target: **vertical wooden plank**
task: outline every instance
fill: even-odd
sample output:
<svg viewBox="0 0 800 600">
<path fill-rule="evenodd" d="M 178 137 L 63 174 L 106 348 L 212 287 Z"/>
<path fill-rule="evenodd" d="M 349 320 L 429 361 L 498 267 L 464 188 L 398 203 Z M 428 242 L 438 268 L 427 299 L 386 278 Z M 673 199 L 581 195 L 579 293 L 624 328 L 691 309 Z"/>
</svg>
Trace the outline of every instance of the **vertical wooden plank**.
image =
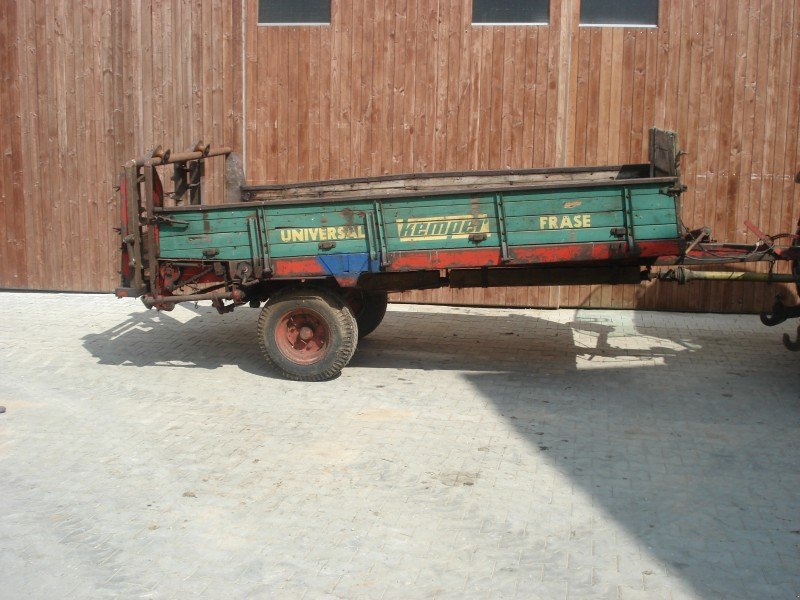
<svg viewBox="0 0 800 600">
<path fill-rule="evenodd" d="M 734 186 L 737 176 L 730 168 L 731 158 L 737 151 L 733 146 L 737 143 L 736 128 L 733 123 L 735 108 L 741 93 L 740 82 L 741 70 L 737 60 L 737 48 L 744 11 L 737 10 L 737 3 L 725 0 L 722 9 L 724 16 L 723 29 L 716 34 L 722 33 L 724 40 L 718 62 L 718 80 L 723 81 L 715 87 L 716 104 L 715 123 L 718 148 L 713 167 L 716 177 L 715 186 L 713 191 L 714 199 L 713 226 L 726 240 L 735 239 L 736 231 L 730 215 L 736 214 L 737 197 Z M 742 305 L 741 293 L 744 289 L 739 285 L 729 287 L 719 294 L 721 308 L 728 312 Z"/>
<path fill-rule="evenodd" d="M 215 142 L 220 145 L 229 145 L 238 151 L 234 143 L 235 116 L 233 110 L 233 97 L 231 88 L 235 71 L 232 53 L 235 28 L 234 30 L 232 19 L 234 6 L 240 6 L 240 0 L 231 2 L 226 1 L 221 4 L 221 18 L 220 33 L 222 41 L 220 69 L 220 112 L 218 116 L 220 132 L 220 138 Z M 180 60 L 180 39 L 183 35 L 178 35 L 175 44 L 177 60 Z M 179 71 L 176 93 L 178 99 L 183 84 L 183 80 Z M 226 200 L 226 195 L 223 188 L 220 198 L 221 202 Z M 225 180 L 224 175 L 220 178 L 224 185 Z M 237 92 L 241 93 L 241 87 Z M 176 117 L 180 118 L 180 112 Z"/>
<path fill-rule="evenodd" d="M 290 107 L 293 102 L 289 89 L 289 72 L 291 59 L 293 55 L 290 45 L 290 39 L 286 27 L 277 27 L 273 28 L 265 28 L 265 35 L 271 41 L 270 50 L 275 56 L 275 80 L 271 88 L 272 101 L 269 109 L 274 111 L 274 118 L 270 119 L 274 141 L 273 157 L 275 161 L 275 168 L 274 173 L 275 181 L 285 182 L 290 181 L 287 138 L 293 138 L 294 132 L 290 130 L 291 126 L 289 121 Z"/>
<path fill-rule="evenodd" d="M 151 132 L 152 137 L 145 139 L 144 146 L 138 150 L 143 153 L 148 147 L 159 144 L 164 144 L 166 148 L 172 144 L 172 140 L 165 139 L 166 130 L 164 98 L 165 78 L 164 44 L 166 40 L 163 35 L 164 23 L 164 2 L 153 1 L 149 7 L 150 19 L 145 12 L 143 18 L 149 22 L 150 35 L 148 40 L 151 44 L 148 54 L 142 57 L 145 64 L 149 63 L 152 78 L 147 89 L 142 89 L 143 99 L 143 105 L 150 105 L 150 117 L 153 123 L 147 127 Z M 202 60 L 202 46 L 198 46 L 195 50 L 197 59 Z M 199 68 L 192 74 L 202 82 L 202 72 Z M 141 52 L 148 52 L 143 47 Z"/>
<path fill-rule="evenodd" d="M 699 130 L 701 119 L 703 92 L 702 84 L 703 80 L 702 63 L 704 39 L 704 20 L 713 20 L 713 7 L 709 7 L 708 19 L 706 19 L 706 2 L 692 1 L 692 23 L 690 33 L 691 38 L 690 53 L 689 80 L 687 84 L 687 133 L 686 140 L 688 156 L 685 166 L 686 180 L 691 188 L 691 193 L 685 196 L 684 212 L 687 223 L 701 225 L 702 215 L 698 218 L 696 211 L 699 206 L 702 211 L 705 190 L 699 185 L 697 175 L 701 168 L 702 157 L 698 155 L 705 143 Z M 690 310 L 694 307 L 693 302 L 682 289 L 676 299 L 680 298 L 678 306 Z M 694 294 L 698 295 L 705 292 L 703 285 L 698 287 Z"/>
<path fill-rule="evenodd" d="M 86 112 L 85 99 L 86 80 L 83 65 L 83 35 L 84 31 L 82 7 L 78 4 L 74 6 L 72 11 L 66 14 L 69 34 L 66 39 L 68 47 L 68 92 L 74 100 L 72 104 L 74 111 L 68 118 L 68 132 L 71 154 L 70 167 L 75 174 L 85 172 L 78 157 L 95 150 L 83 147 L 87 125 L 84 115 L 91 114 Z M 91 238 L 83 233 L 88 231 L 87 215 L 88 193 L 89 185 L 76 185 L 71 194 L 74 201 L 71 233 L 74 237 L 73 246 L 77 248 L 73 268 L 77 270 L 77 277 L 73 277 L 73 284 L 79 277 L 79 290 L 92 289 L 102 289 L 100 274 L 89 269 L 86 261 L 93 252 Z"/>
<path fill-rule="evenodd" d="M 616 28 L 611 31 L 611 47 L 612 61 L 610 73 L 609 126 L 609 133 L 607 143 L 609 164 L 620 164 L 623 160 L 619 153 L 622 124 L 621 126 L 621 112 L 623 92 L 623 72 L 622 57 L 624 34 L 624 29 Z"/>
<path fill-rule="evenodd" d="M 597 130 L 595 143 L 594 154 L 595 161 L 599 164 L 610 164 L 608 138 L 609 140 L 610 114 L 612 109 L 610 103 L 612 81 L 611 76 L 614 63 L 613 48 L 613 28 L 603 28 L 600 32 L 600 36 L 598 52 L 600 65 L 598 71 L 599 87 L 597 105 Z"/>
<path fill-rule="evenodd" d="M 262 60 L 260 70 L 257 62 L 259 54 L 261 36 L 257 22 L 257 3 L 253 0 L 243 0 L 245 16 L 244 39 L 245 64 L 243 78 L 244 95 L 242 110 L 242 117 L 244 121 L 245 138 L 243 144 L 245 171 L 248 181 L 256 181 L 267 182 L 267 165 L 270 155 L 266 140 L 257 134 L 266 124 L 263 106 L 264 97 L 260 94 L 261 76 L 265 77 L 270 65 L 268 56 Z"/>
<path fill-rule="evenodd" d="M 649 41 L 649 30 L 643 29 L 637 31 L 635 35 L 635 42 L 636 48 L 634 56 L 633 91 L 631 114 L 631 127 L 629 132 L 630 142 L 630 160 L 634 162 L 647 161 L 647 127 L 644 123 L 644 110 L 647 100 L 647 61 Z"/>
<path fill-rule="evenodd" d="M 489 168 L 494 169 L 502 168 L 502 145 L 503 93 L 504 70 L 505 66 L 506 36 L 506 27 L 492 27 L 492 46 L 491 55 L 492 59 L 489 108 L 489 123 L 487 141 L 489 148 Z"/>
<path fill-rule="evenodd" d="M 764 141 L 766 121 L 764 117 L 766 113 L 767 99 L 766 90 L 768 82 L 769 45 L 771 26 L 771 12 L 772 2 L 762 2 L 758 17 L 757 50 L 757 59 L 755 85 L 754 112 L 754 124 L 752 138 L 752 157 L 750 169 L 749 203 L 748 219 L 763 229 L 762 214 L 762 206 L 764 150 Z M 755 305 L 757 301 L 755 285 L 747 290 L 744 302 L 749 305 Z"/>
<path fill-rule="evenodd" d="M 367 151 L 365 159 L 365 164 L 370 174 L 377 175 L 381 173 L 380 159 L 385 141 L 384 131 L 379 131 L 379 125 L 382 113 L 385 112 L 383 91 L 386 74 L 385 67 L 385 57 L 387 50 L 384 38 L 386 21 L 385 11 L 387 4 L 386 2 L 375 3 L 374 24 L 374 35 L 371 48 L 367 47 L 366 51 L 371 55 L 371 80 L 369 88 L 369 110 L 366 122 L 367 132 Z"/>
<path fill-rule="evenodd" d="M 337 117 L 337 135 L 332 137 L 332 153 L 334 148 L 338 156 L 338 166 L 335 178 L 347 177 L 352 168 L 352 101 L 353 77 L 356 70 L 353 52 L 353 44 L 355 37 L 355 28 L 357 20 L 354 2 L 350 0 L 339 0 L 342 7 L 342 38 L 340 56 L 341 75 L 339 82 L 339 88 L 340 108 Z"/>
<path fill-rule="evenodd" d="M 424 64 L 424 70 L 421 76 L 421 88 L 417 106 L 419 117 L 418 122 L 419 126 L 414 171 L 419 172 L 429 171 L 434 168 L 434 141 L 435 119 L 437 63 L 438 54 L 440 49 L 438 28 L 440 16 L 438 3 L 429 0 L 420 2 L 427 12 L 427 17 L 423 17 L 428 25 L 423 25 L 424 36 L 421 44 L 417 46 L 416 65 Z"/>
<path fill-rule="evenodd" d="M 47 31 L 47 22 L 53 23 L 53 18 L 48 16 L 48 7 L 40 4 L 35 6 L 35 42 L 37 51 L 36 72 L 37 83 L 36 110 L 39 116 L 36 133 L 40 150 L 39 168 L 46 174 L 51 167 L 55 172 L 56 167 L 52 150 L 57 135 L 53 135 L 51 124 L 53 118 L 50 97 L 52 93 L 50 87 L 52 79 L 48 66 L 54 59 L 52 49 L 52 31 Z M 37 202 L 41 210 L 40 217 L 42 221 L 42 236 L 34 242 L 38 247 L 37 257 L 40 267 L 40 276 L 39 285 L 43 287 L 51 286 L 58 289 L 59 283 L 54 274 L 55 267 L 49 253 L 44 252 L 43 246 L 45 237 L 55 245 L 58 239 L 53 227 L 55 221 L 54 212 L 56 204 Z M 47 178 L 41 178 L 38 193 L 49 197 L 52 192 Z M 47 39 L 51 40 L 49 46 Z"/>
<path fill-rule="evenodd" d="M 448 5 L 449 14 L 447 18 L 449 25 L 446 49 L 448 57 L 447 61 L 448 67 L 444 73 L 447 80 L 447 93 L 445 102 L 444 121 L 444 131 L 440 138 L 444 147 L 440 149 L 441 156 L 440 165 L 443 170 L 456 170 L 459 162 L 458 149 L 461 141 L 459 137 L 459 114 L 463 104 L 466 92 L 466 74 L 463 68 L 464 40 L 463 10 L 466 8 L 462 2 L 451 0 Z"/>
<path fill-rule="evenodd" d="M 516 36 L 518 27 L 502 27 L 505 45 L 504 50 L 500 53 L 501 67 L 499 86 L 496 91 L 499 97 L 499 126 L 496 133 L 497 137 L 493 142 L 499 151 L 495 168 L 508 169 L 513 162 L 513 106 L 514 96 L 517 90 L 514 84 L 515 76 L 514 60 Z"/>
<path fill-rule="evenodd" d="M 546 160 L 548 144 L 548 102 L 551 95 L 549 84 L 550 71 L 548 58 L 551 44 L 550 39 L 552 35 L 550 29 L 540 28 L 537 32 L 536 75 L 535 92 L 534 125 L 533 129 L 534 133 L 532 167 L 543 167 L 548 164 Z"/>
<path fill-rule="evenodd" d="M 290 106 L 292 110 L 290 117 L 291 128 L 295 131 L 294 139 L 288 140 L 289 163 L 295 167 L 290 169 L 289 177 L 293 181 L 309 180 L 309 171 L 308 158 L 311 152 L 309 139 L 311 127 L 310 120 L 311 116 L 310 97 L 313 92 L 314 83 L 312 79 L 311 62 L 310 36 L 311 32 L 309 27 L 294 27 L 289 30 L 292 50 L 289 56 L 289 93 L 291 97 Z"/>
<path fill-rule="evenodd" d="M 224 52 L 223 43 L 223 24 L 222 7 L 223 3 L 230 3 L 230 0 L 215 0 L 211 6 L 211 34 L 210 38 L 211 76 L 210 121 L 205 124 L 209 130 L 208 143 L 221 146 L 224 142 L 224 129 L 223 120 L 225 108 L 223 104 L 223 80 L 224 76 L 223 63 Z M 217 204 L 224 201 L 224 167 L 222 159 L 208 161 L 206 175 L 211 193 L 210 202 Z M 173 113 L 173 123 L 177 123 L 177 119 Z M 187 146 L 192 141 L 186 141 Z"/>
<path fill-rule="evenodd" d="M 392 83 L 391 87 L 392 99 L 392 107 L 389 117 L 391 135 L 390 146 L 390 154 L 387 165 L 390 173 L 404 173 L 404 141 L 408 135 L 406 124 L 406 99 L 407 87 L 406 72 L 407 66 L 405 62 L 408 51 L 409 24 L 412 30 L 415 23 L 409 23 L 408 19 L 411 2 L 407 0 L 394 0 L 394 36 L 392 41 L 393 51 Z"/>
<path fill-rule="evenodd" d="M 555 68 L 556 81 L 555 100 L 555 129 L 553 133 L 554 154 L 555 158 L 554 166 L 575 165 L 575 160 L 572 153 L 577 123 L 573 117 L 578 109 L 578 84 L 577 80 L 578 72 L 573 66 L 573 60 L 577 59 L 579 50 L 578 45 L 582 36 L 578 26 L 580 3 L 576 0 L 561 0 L 551 13 L 555 35 L 553 40 L 554 50 L 550 68 Z"/>
<path fill-rule="evenodd" d="M 95 190 L 102 179 L 101 172 L 116 166 L 103 150 L 98 133 L 98 123 L 102 121 L 102 106 L 98 99 L 100 88 L 97 70 L 99 66 L 93 53 L 94 37 L 97 26 L 97 4 L 89 0 L 85 0 L 75 9 L 76 50 L 79 55 L 77 59 L 81 73 L 78 94 L 78 100 L 80 108 L 80 130 L 77 142 L 80 148 L 80 156 L 95 155 L 98 159 L 82 165 L 81 170 L 87 183 L 80 186 L 81 216 L 81 235 L 85 242 L 85 253 L 82 257 L 83 268 L 92 273 L 91 279 L 95 290 L 106 290 L 108 285 L 107 277 L 113 277 L 118 266 L 101 265 L 100 257 L 101 253 L 97 246 L 97 236 L 88 233 L 97 231 L 97 200 Z"/>
<path fill-rule="evenodd" d="M 491 126 L 493 63 L 493 53 L 494 27 L 483 26 L 479 28 L 480 34 L 480 54 L 478 90 L 475 98 L 477 102 L 477 109 L 473 113 L 473 131 L 472 135 L 476 137 L 476 168 L 483 170 L 491 168 L 491 160 L 490 151 L 492 143 Z"/>
<path fill-rule="evenodd" d="M 793 9 L 797 10 L 796 3 L 782 1 L 778 13 L 778 37 L 776 44 L 775 62 L 779 80 L 776 84 L 774 112 L 770 113 L 776 124 L 774 137 L 772 163 L 770 171 L 772 183 L 772 206 L 770 211 L 769 228 L 770 232 L 786 231 L 789 225 L 783 221 L 784 209 L 784 180 L 792 176 L 785 167 L 787 142 L 792 130 L 788 129 L 788 99 L 790 95 L 790 82 L 793 65 L 798 59 L 798 55 L 792 55 L 793 39 L 791 28 L 793 17 Z M 795 138 L 799 132 L 795 128 Z M 780 79 L 784 80 L 786 84 L 781 84 Z"/>
<path fill-rule="evenodd" d="M 417 83 L 416 79 L 417 71 L 415 63 L 416 59 L 417 37 L 420 29 L 418 25 L 419 4 L 420 0 L 405 0 L 408 13 L 406 20 L 406 32 L 404 58 L 403 85 L 404 95 L 403 99 L 402 138 L 400 155 L 398 160 L 400 172 L 412 172 L 414 165 L 414 144 L 417 133 L 415 129 L 415 110 Z"/>
<path fill-rule="evenodd" d="M 16 101 L 18 105 L 19 119 L 19 152 L 23 156 L 33 156 L 36 140 L 35 112 L 32 108 L 36 92 L 36 83 L 35 71 L 32 67 L 35 46 L 32 8 L 28 2 L 13 3 L 16 14 L 13 20 L 9 17 L 9 23 L 15 23 L 12 30 L 17 39 L 16 56 L 12 61 L 16 60 L 16 83 L 11 84 L 15 89 L 18 100 L 11 100 L 12 106 Z M 38 269 L 35 257 L 35 244 L 41 224 L 35 217 L 38 211 L 33 194 L 37 169 L 28 168 L 25 162 L 20 162 L 18 169 L 21 207 L 17 213 L 24 229 L 20 230 L 19 268 L 24 270 L 24 281 L 20 287 L 35 288 Z M 12 67 L 9 72 L 14 72 Z"/>
<path fill-rule="evenodd" d="M 280 45 L 278 28 L 259 26 L 254 30 L 254 36 L 257 40 L 257 54 L 254 65 L 254 75 L 248 88 L 252 87 L 255 97 L 255 110 L 247 110 L 256 121 L 255 126 L 255 142 L 249 150 L 258 162 L 262 178 L 255 181 L 275 182 L 280 180 L 279 157 L 279 130 L 286 126 L 280 122 L 281 99 L 279 81 L 282 72 L 280 66 L 284 62 L 283 57 L 285 50 Z M 261 67 L 266 63 L 266 68 Z M 253 12 L 257 14 L 254 7 Z"/>
<path fill-rule="evenodd" d="M 234 129 L 231 141 L 233 147 L 241 154 L 244 145 L 243 120 L 243 104 L 245 100 L 243 90 L 245 67 L 243 56 L 244 44 L 244 33 L 243 20 L 245 0 L 233 1 L 231 17 L 231 79 L 228 85 L 231 99 L 232 123 Z M 184 39 L 190 37 L 185 35 Z"/>
<path fill-rule="evenodd" d="M 398 27 L 403 25 L 398 23 L 396 8 L 397 0 L 389 0 L 385 4 L 382 47 L 383 53 L 383 75 L 380 81 L 381 100 L 380 105 L 381 109 L 378 121 L 380 144 L 380 151 L 376 156 L 376 163 L 373 167 L 377 174 L 385 175 L 393 172 L 393 144 L 395 116 L 399 109 L 395 105 L 398 86 L 397 73 L 395 69 L 396 57 L 398 46 Z"/>
<path fill-rule="evenodd" d="M 620 138 L 619 157 L 622 162 L 632 162 L 631 149 L 631 138 L 635 82 L 636 38 L 635 29 L 626 28 L 623 35 L 622 58 L 622 85 L 620 119 Z"/>
<path fill-rule="evenodd" d="M 332 4 L 332 23 L 331 27 L 324 28 L 320 33 L 319 50 L 319 60 L 320 78 L 319 82 L 320 98 L 319 129 L 319 179 L 327 179 L 331 177 L 331 124 L 334 111 L 334 99 L 336 90 L 333 76 L 334 70 L 334 61 L 338 59 L 332 45 L 336 43 L 334 36 L 334 18 L 341 19 L 338 7 L 338 2 L 334 0 Z M 335 69 L 338 74 L 338 61 Z"/>
<path fill-rule="evenodd" d="M 24 276 L 26 269 L 25 253 L 20 251 L 25 238 L 24 214 L 19 199 L 21 188 L 17 182 L 18 168 L 18 158 L 22 150 L 22 142 L 20 128 L 19 64 L 17 60 L 19 27 L 17 21 L 17 3 L 5 3 L 0 6 L 0 81 L 2 85 L 0 92 L 0 125 L 6 133 L 0 140 L 0 211 L 0 286 L 14 288 L 25 287 Z"/>
<path fill-rule="evenodd" d="M 89 121 L 88 136 L 85 141 L 87 149 L 92 149 L 104 156 L 106 160 L 94 161 L 88 167 L 86 176 L 94 182 L 94 186 L 101 185 L 105 181 L 111 181 L 112 174 L 105 173 L 106 169 L 117 167 L 113 150 L 108 143 L 108 139 L 105 135 L 105 127 L 108 122 L 104 66 L 110 63 L 110 57 L 107 52 L 108 48 L 96 42 L 103 31 L 103 6 L 89 0 L 85 0 L 84 7 L 86 14 L 86 42 L 83 49 L 89 84 L 86 90 L 88 96 L 87 113 L 95 116 Z M 115 263 L 110 267 L 104 263 L 102 254 L 97 247 L 97 236 L 91 234 L 93 250 L 86 266 L 96 273 L 103 273 L 103 290 L 108 283 L 114 284 L 113 278 L 118 267 Z M 100 225 L 99 216 L 99 202 L 96 194 L 91 193 L 88 200 L 87 212 L 88 232 L 97 232 Z"/>
<path fill-rule="evenodd" d="M 193 75 L 194 71 L 193 62 L 192 41 L 198 32 L 193 29 L 195 23 L 194 14 L 194 6 L 191 0 L 180 0 L 178 6 L 179 24 L 178 28 L 179 50 L 176 67 L 179 73 L 179 104 L 177 108 L 179 112 L 179 124 L 186 146 L 190 145 L 197 139 L 193 134 L 192 101 L 194 80 Z M 143 63 L 143 73 L 152 76 L 152 67 L 148 55 L 149 42 L 142 44 L 142 55 L 139 60 Z M 232 98 L 232 102 L 236 103 L 236 98 L 242 96 L 241 79 L 240 84 Z M 143 119 L 145 130 L 151 127 L 148 117 L 145 113 Z M 241 0 L 232 0 L 235 7 L 240 7 Z M 147 25 L 148 19 L 144 18 L 142 22 L 143 27 Z M 242 148 L 241 143 L 235 146 L 240 153 Z M 146 37 L 143 33 L 142 37 L 143 43 Z M 241 48 L 237 56 L 241 57 Z M 147 93 L 143 87 L 142 93 Z"/>
<path fill-rule="evenodd" d="M 603 40 L 603 33 L 607 29 L 589 28 L 591 44 L 590 49 L 587 95 L 587 116 L 585 138 L 585 151 L 584 164 L 594 165 L 598 163 L 598 146 L 599 124 L 601 111 L 604 107 L 601 102 L 601 88 Z"/>
<path fill-rule="evenodd" d="M 371 48 L 375 23 L 375 4 L 366 0 L 358 0 L 357 7 L 359 13 L 358 17 L 354 17 L 354 24 L 353 63 L 356 87 L 353 99 L 353 116 L 354 120 L 352 138 L 354 163 L 351 168 L 354 176 L 364 176 L 369 174 L 368 128 L 370 104 L 370 96 L 372 76 L 372 61 Z"/>
<path fill-rule="evenodd" d="M 13 153 L 19 150 L 17 145 L 22 143 L 11 134 L 0 141 L 0 286 L 15 287 L 13 283 L 16 278 L 14 255 L 10 241 L 14 236 L 13 227 L 9 222 L 13 218 L 10 182 L 13 175 L 10 164 Z M 16 113 L 18 106 L 11 94 L 12 79 L 18 75 L 12 65 L 15 58 L 15 48 L 12 44 L 12 38 L 16 36 L 15 5 L 9 3 L 0 5 L 0 85 L 0 126 L 7 130 L 12 124 L 11 114 Z"/>
<path fill-rule="evenodd" d="M 74 69 L 74 49 L 71 38 L 72 29 L 63 3 L 58 3 L 54 8 L 54 22 L 55 36 L 53 49 L 57 57 L 54 81 L 55 87 L 56 123 L 57 137 L 56 144 L 58 172 L 67 175 L 73 172 L 71 156 L 74 156 L 75 150 L 71 145 L 70 128 L 70 117 L 75 113 L 74 98 L 74 84 L 70 90 L 71 69 Z M 75 246 L 78 238 L 73 216 L 77 209 L 77 200 L 74 194 L 73 178 L 65 178 L 61 187 L 55 192 L 58 197 L 58 225 L 56 229 L 63 251 L 56 264 L 59 271 L 58 284 L 69 290 L 80 289 L 82 283 L 80 270 L 75 262 L 81 250 Z"/>
<path fill-rule="evenodd" d="M 320 180 L 320 119 L 322 95 L 321 84 L 321 69 L 320 60 L 322 27 L 314 27 L 309 31 L 308 48 L 308 63 L 309 67 L 307 111 L 308 129 L 306 137 L 306 154 L 303 160 L 304 174 L 303 178 L 309 180 Z"/>
<path fill-rule="evenodd" d="M 528 164 L 524 157 L 524 108 L 526 96 L 526 58 L 528 35 L 531 27 L 517 27 L 514 39 L 514 51 L 512 58 L 514 65 L 514 77 L 512 86 L 513 92 L 510 117 L 511 133 L 510 145 L 511 151 L 509 158 L 509 163 L 512 168 L 522 168 Z"/>
<path fill-rule="evenodd" d="M 522 76 L 524 80 L 521 115 L 522 119 L 521 128 L 521 153 L 520 164 L 530 168 L 535 165 L 534 157 L 535 133 L 537 125 L 536 116 L 536 110 L 537 88 L 536 83 L 539 33 L 539 27 L 531 27 L 526 32 Z"/>
</svg>

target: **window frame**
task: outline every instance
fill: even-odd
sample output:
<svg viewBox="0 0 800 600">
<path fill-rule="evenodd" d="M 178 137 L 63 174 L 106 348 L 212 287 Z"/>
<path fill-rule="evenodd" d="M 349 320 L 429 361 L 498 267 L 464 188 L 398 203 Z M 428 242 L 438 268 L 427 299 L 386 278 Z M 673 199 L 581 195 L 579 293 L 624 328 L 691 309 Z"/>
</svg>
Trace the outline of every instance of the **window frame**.
<svg viewBox="0 0 800 600">
<path fill-rule="evenodd" d="M 332 11 L 330 6 L 331 0 L 328 0 L 329 12 L 330 17 L 328 21 L 314 22 L 262 22 L 260 19 L 260 11 L 261 1 L 258 2 L 257 13 L 256 17 L 257 19 L 256 27 L 323 27 L 331 25 L 332 15 Z"/>
<path fill-rule="evenodd" d="M 470 25 L 474 27 L 482 27 L 486 26 L 491 27 L 495 26 L 508 27 L 512 27 L 517 26 L 522 27 L 537 26 L 550 26 L 551 12 L 551 4 L 550 0 L 547 1 L 548 21 L 529 21 L 507 22 L 501 22 L 487 21 L 475 22 L 474 19 L 475 0 L 472 0 L 471 5 Z"/>
<path fill-rule="evenodd" d="M 585 24 L 580 21 L 583 7 L 583 1 L 581 0 L 580 8 L 578 18 L 579 24 L 579 28 L 625 28 L 648 29 L 658 29 L 661 15 L 661 0 L 655 0 L 656 4 L 656 24 L 634 24 L 612 23 L 600 23 L 602 24 L 589 23 Z"/>
</svg>

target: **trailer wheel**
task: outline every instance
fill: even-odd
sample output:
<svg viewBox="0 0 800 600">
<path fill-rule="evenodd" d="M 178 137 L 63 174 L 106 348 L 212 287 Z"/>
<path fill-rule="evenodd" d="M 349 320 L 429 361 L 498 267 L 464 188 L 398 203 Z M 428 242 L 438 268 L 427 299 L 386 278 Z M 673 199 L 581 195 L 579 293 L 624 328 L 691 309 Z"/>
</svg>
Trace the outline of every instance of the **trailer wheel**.
<svg viewBox="0 0 800 600">
<path fill-rule="evenodd" d="M 323 381 L 336 377 L 349 362 L 355 352 L 358 336 L 358 327 L 351 311 L 341 297 L 323 289 L 288 289 L 271 297 L 262 309 L 258 322 L 258 334 L 260 347 L 268 363 L 286 378 L 298 381 Z"/>
<path fill-rule="evenodd" d="M 353 313 L 358 325 L 359 339 L 365 337 L 376 329 L 385 317 L 388 303 L 388 294 L 379 292 L 365 292 L 358 290 L 352 290 L 347 294 L 346 298 L 348 305 Z"/>
</svg>

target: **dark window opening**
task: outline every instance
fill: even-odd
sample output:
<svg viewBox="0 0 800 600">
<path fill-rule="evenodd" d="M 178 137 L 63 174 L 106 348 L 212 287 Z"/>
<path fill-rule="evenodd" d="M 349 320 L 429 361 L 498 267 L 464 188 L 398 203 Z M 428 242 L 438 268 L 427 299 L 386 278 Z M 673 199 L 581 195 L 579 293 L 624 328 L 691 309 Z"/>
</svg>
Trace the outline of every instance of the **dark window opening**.
<svg viewBox="0 0 800 600">
<path fill-rule="evenodd" d="M 549 24 L 549 0 L 473 0 L 472 24 Z"/>
<path fill-rule="evenodd" d="M 266 25 L 293 25 L 316 24 L 330 24 L 331 12 L 330 0 L 307 0 L 303 1 L 293 0 L 259 0 L 258 11 L 258 23 Z"/>
<path fill-rule="evenodd" d="M 581 0 L 580 13 L 580 24 L 588 26 L 610 26 L 655 27 L 658 23 L 658 0 Z"/>
</svg>

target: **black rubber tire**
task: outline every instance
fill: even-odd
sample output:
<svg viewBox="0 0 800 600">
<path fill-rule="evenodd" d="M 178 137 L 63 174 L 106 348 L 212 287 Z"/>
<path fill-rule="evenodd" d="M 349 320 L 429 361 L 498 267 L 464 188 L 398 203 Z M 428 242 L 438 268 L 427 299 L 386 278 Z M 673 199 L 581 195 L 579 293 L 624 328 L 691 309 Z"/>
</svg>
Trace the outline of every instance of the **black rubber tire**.
<svg viewBox="0 0 800 600">
<path fill-rule="evenodd" d="M 377 292 L 360 292 L 361 296 L 359 306 L 360 310 L 355 311 L 355 318 L 358 324 L 359 339 L 364 338 L 375 330 L 380 324 L 384 318 L 387 310 L 388 300 L 388 294 Z"/>
<path fill-rule="evenodd" d="M 338 376 L 343 368 L 348 364 L 355 352 L 358 338 L 358 325 L 349 307 L 339 295 L 327 290 L 315 288 L 290 288 L 271 296 L 261 310 L 257 326 L 259 345 L 268 364 L 285 378 L 297 381 L 325 381 Z M 275 331 L 282 317 L 289 312 L 300 308 L 306 308 L 313 311 L 324 320 L 329 332 L 329 342 L 328 349 L 319 361 L 310 364 L 299 364 L 281 351 L 276 340 Z"/>
</svg>

